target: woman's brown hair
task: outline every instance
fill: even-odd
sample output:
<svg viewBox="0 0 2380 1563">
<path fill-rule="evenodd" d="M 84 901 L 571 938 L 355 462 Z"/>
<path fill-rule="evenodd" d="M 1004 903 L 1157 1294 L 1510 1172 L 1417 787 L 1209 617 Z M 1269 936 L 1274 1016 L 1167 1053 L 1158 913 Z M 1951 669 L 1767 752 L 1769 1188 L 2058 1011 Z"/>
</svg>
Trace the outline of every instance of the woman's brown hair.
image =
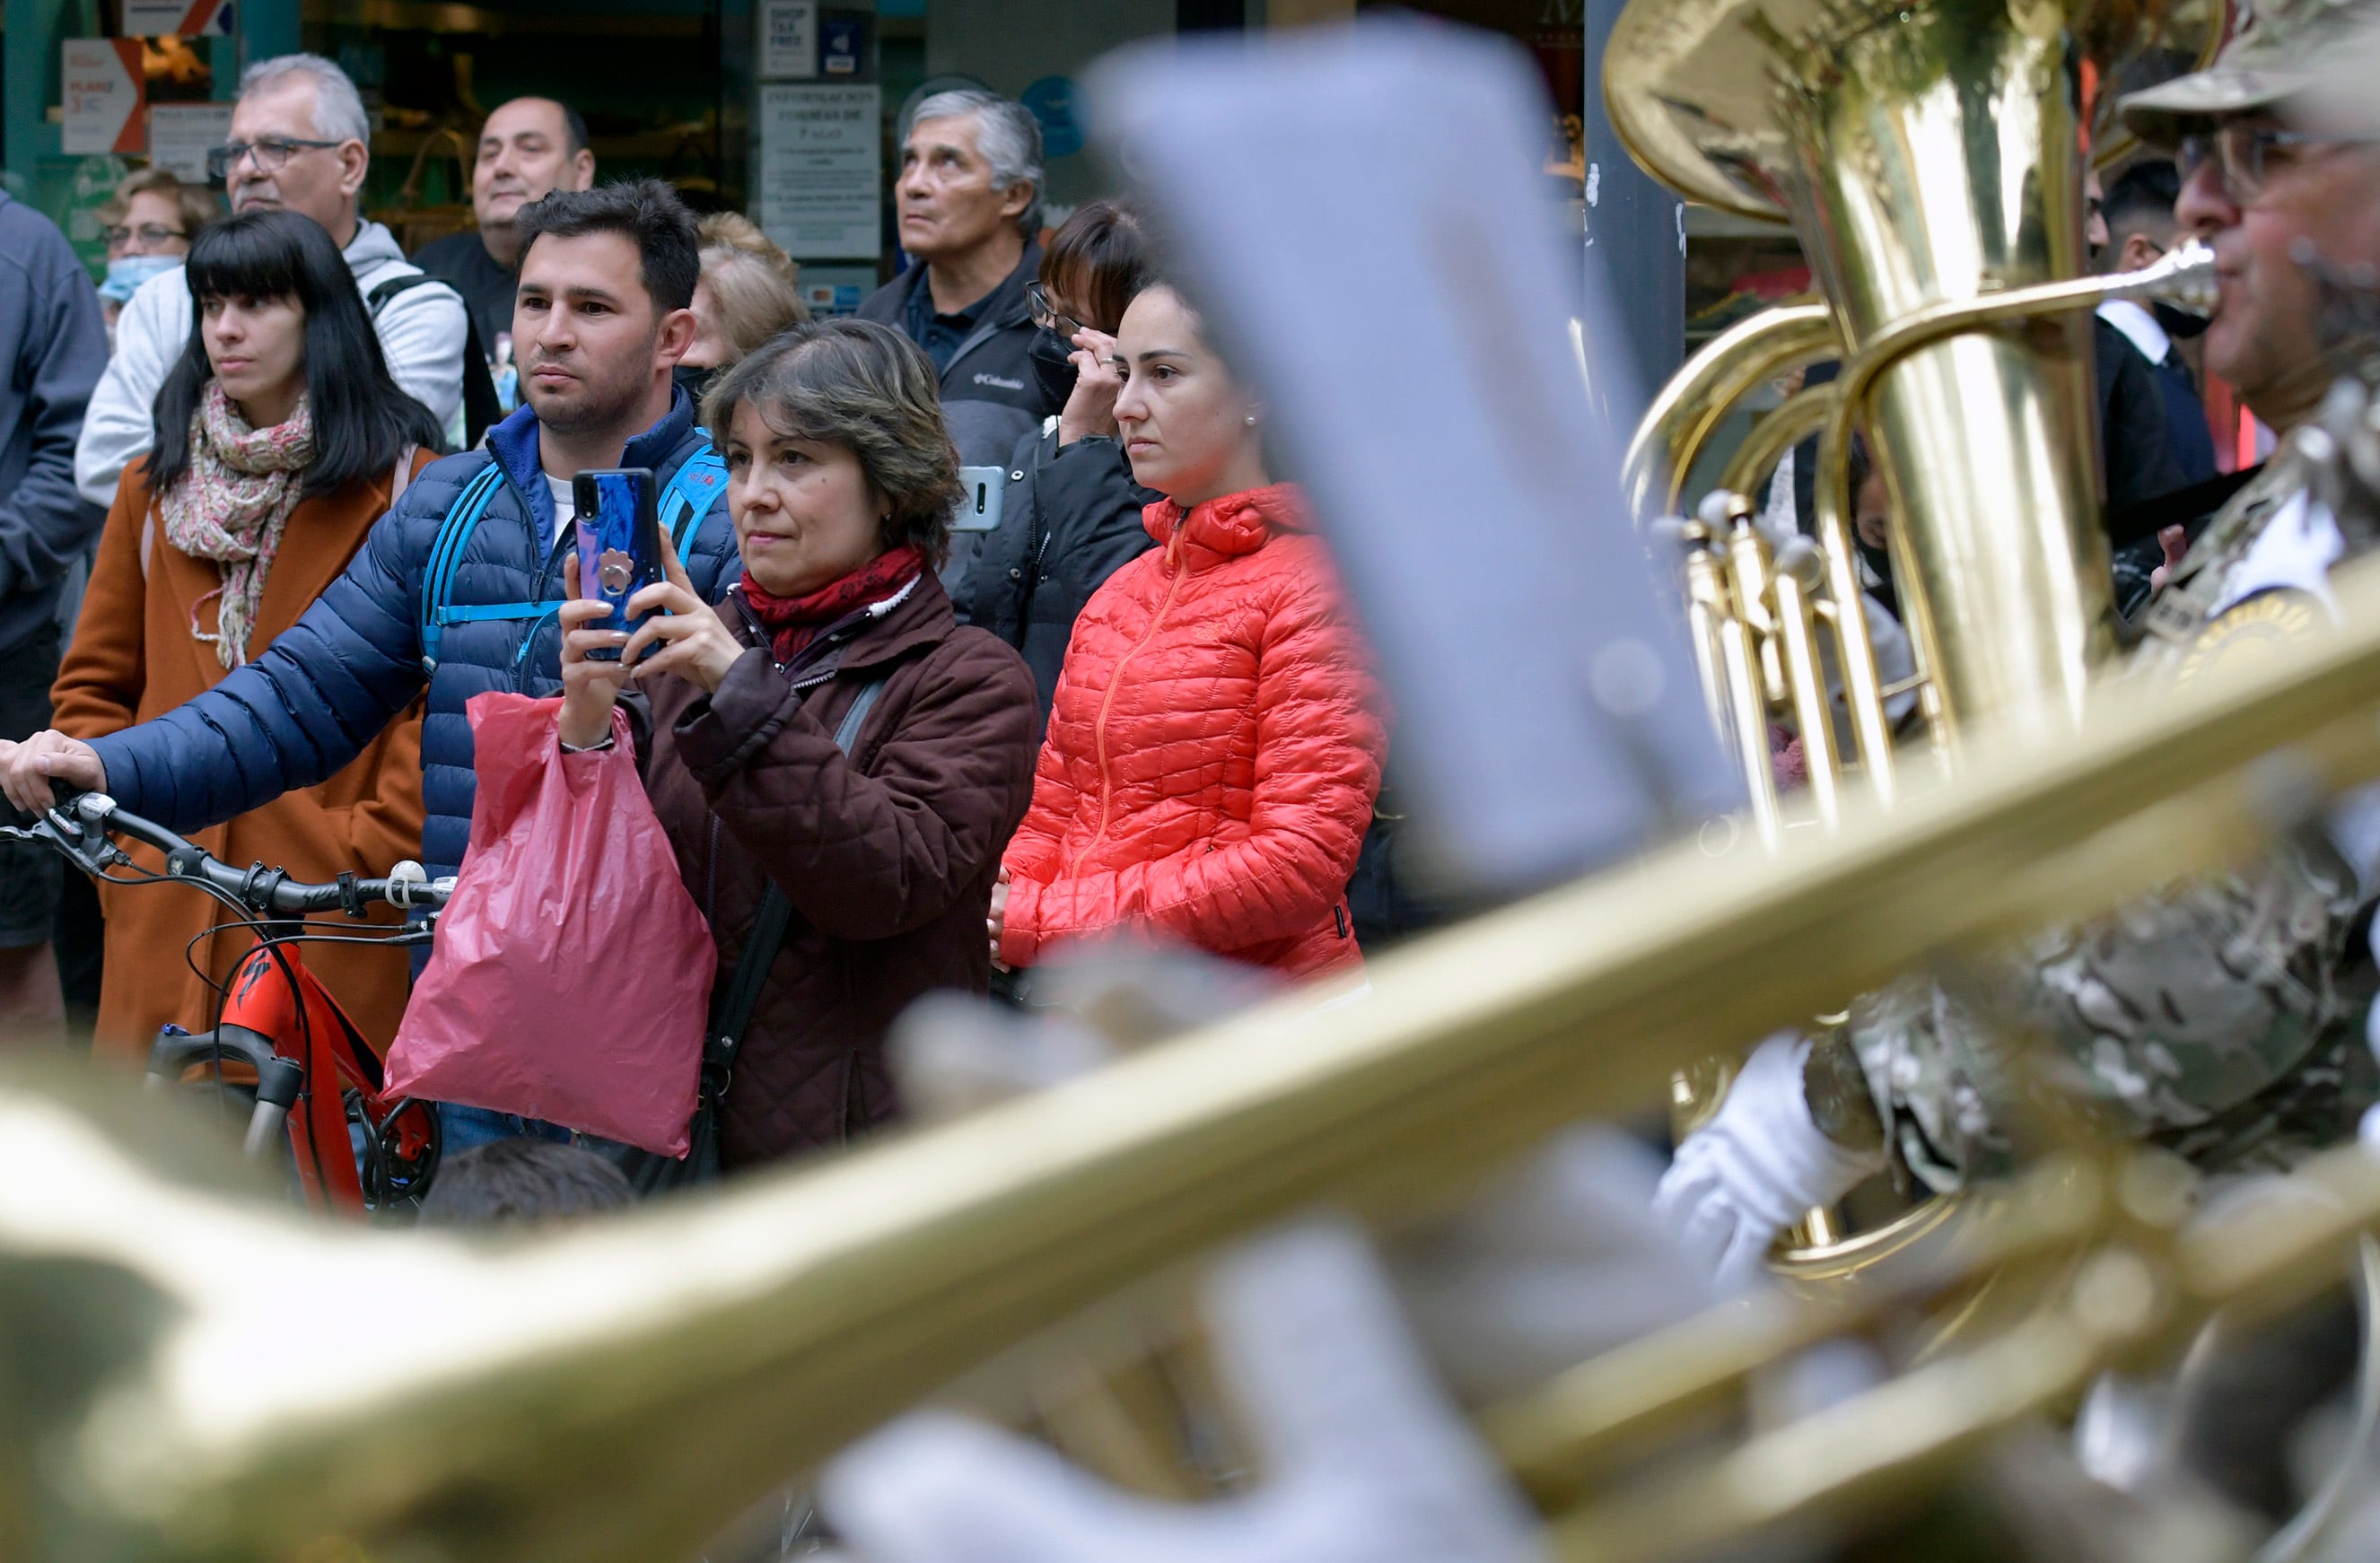
<svg viewBox="0 0 2380 1563">
<path fill-rule="evenodd" d="M 1113 335 L 1130 301 L 1153 280 L 1150 240 L 1139 212 L 1126 200 L 1101 198 L 1086 203 L 1074 212 L 1049 240 L 1038 274 L 1043 288 L 1057 290 L 1067 301 L 1090 313 L 1081 323 Z"/>
<path fill-rule="evenodd" d="M 735 358 L 740 358 L 791 326 L 811 318 L 796 289 L 797 265 L 758 227 L 741 213 L 724 212 L 709 214 L 700 223 L 701 273 L 714 303 L 723 334 Z"/>
<path fill-rule="evenodd" d="M 125 222 L 133 197 L 152 191 L 163 193 L 174 199 L 184 241 L 194 240 L 200 230 L 223 215 L 211 192 L 203 186 L 182 181 L 170 168 L 150 167 L 128 176 L 96 214 L 103 226 L 115 226 Z"/>
<path fill-rule="evenodd" d="M 716 445 L 724 450 L 737 409 L 748 400 L 778 435 L 846 447 L 855 454 L 868 482 L 890 504 L 879 536 L 884 550 L 914 542 L 938 570 L 948 555 L 950 521 L 961 496 L 957 455 L 940 412 L 939 376 L 923 352 L 905 335 L 877 322 L 841 318 L 794 325 L 732 367 L 704 399 L 701 417 Z"/>
</svg>

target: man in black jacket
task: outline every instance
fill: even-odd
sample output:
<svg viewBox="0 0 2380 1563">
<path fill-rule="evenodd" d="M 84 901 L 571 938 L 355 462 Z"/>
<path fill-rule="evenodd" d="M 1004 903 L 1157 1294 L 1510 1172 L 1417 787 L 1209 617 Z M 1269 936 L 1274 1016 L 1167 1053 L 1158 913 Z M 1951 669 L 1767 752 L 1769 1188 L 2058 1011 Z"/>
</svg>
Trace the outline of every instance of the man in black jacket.
<svg viewBox="0 0 2380 1563">
<path fill-rule="evenodd" d="M 424 246 L 412 259 L 424 273 L 450 284 L 465 299 L 484 352 L 498 361 L 509 361 L 521 244 L 519 212 L 554 189 L 583 190 L 593 187 L 596 166 L 585 122 L 575 109 L 552 99 L 522 96 L 492 110 L 481 129 L 471 181 L 476 230 L 453 235 Z"/>
<path fill-rule="evenodd" d="M 1035 331 L 1025 295 L 1038 268 L 1042 149 L 1039 126 L 1022 105 L 987 91 L 965 90 L 934 94 L 920 103 L 904 139 L 902 172 L 895 191 L 901 245 L 918 262 L 862 303 L 857 315 L 902 330 L 925 351 L 940 373 L 945 421 L 965 466 L 1002 465 L 1024 437 L 1057 410 L 1041 392 L 1027 354 Z M 977 534 L 960 533 L 941 576 L 947 587 L 958 584 L 976 551 Z"/>
</svg>

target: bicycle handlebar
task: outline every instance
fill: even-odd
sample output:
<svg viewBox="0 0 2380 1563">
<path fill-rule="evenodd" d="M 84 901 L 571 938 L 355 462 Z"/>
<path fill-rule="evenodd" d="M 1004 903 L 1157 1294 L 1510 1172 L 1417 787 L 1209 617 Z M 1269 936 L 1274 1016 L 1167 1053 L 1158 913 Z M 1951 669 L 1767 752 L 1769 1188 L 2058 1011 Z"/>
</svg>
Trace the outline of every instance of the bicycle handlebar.
<svg viewBox="0 0 2380 1563">
<path fill-rule="evenodd" d="M 455 886 L 451 877 L 431 881 L 416 863 L 402 863 L 385 878 L 365 878 L 347 877 L 329 884 L 293 880 L 285 870 L 256 864 L 244 870 L 231 866 L 172 831 L 122 809 L 103 794 L 83 793 L 61 799 L 31 830 L 0 830 L 0 836 L 45 841 L 94 876 L 123 857 L 107 837 L 117 832 L 151 846 L 164 854 L 167 877 L 204 882 L 260 915 L 288 917 L 339 911 L 359 918 L 373 904 L 435 911 L 443 907 Z"/>
</svg>

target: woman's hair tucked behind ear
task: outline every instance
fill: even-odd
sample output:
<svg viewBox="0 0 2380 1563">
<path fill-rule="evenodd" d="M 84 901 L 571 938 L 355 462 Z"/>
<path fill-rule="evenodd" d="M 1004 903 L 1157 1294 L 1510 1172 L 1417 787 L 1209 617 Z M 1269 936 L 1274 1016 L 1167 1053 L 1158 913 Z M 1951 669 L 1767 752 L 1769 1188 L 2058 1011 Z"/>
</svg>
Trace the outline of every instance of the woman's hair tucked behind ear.
<svg viewBox="0 0 2380 1563">
<path fill-rule="evenodd" d="M 407 446 L 441 450 L 444 435 L 427 409 L 399 388 L 389 375 L 380 343 L 345 259 L 321 225 L 290 211 L 269 209 L 243 212 L 210 225 L 194 241 L 185 265 L 193 306 L 190 336 L 156 400 L 149 481 L 152 492 L 161 492 L 184 476 L 190 465 L 189 435 L 193 411 L 212 371 L 202 337 L 207 300 L 233 298 L 293 298 L 304 313 L 303 377 L 313 425 L 315 458 L 300 491 L 309 497 L 332 492 L 358 478 L 389 474 Z"/>
<path fill-rule="evenodd" d="M 795 325 L 730 369 L 705 399 L 701 416 L 716 444 L 724 448 L 737 408 L 748 401 L 778 434 L 852 449 L 870 484 L 891 505 L 880 537 L 884 549 L 914 542 L 938 569 L 948 554 L 950 520 L 960 497 L 957 454 L 941 416 L 938 378 L 929 360 L 906 336 L 873 321 L 840 319 Z"/>
</svg>

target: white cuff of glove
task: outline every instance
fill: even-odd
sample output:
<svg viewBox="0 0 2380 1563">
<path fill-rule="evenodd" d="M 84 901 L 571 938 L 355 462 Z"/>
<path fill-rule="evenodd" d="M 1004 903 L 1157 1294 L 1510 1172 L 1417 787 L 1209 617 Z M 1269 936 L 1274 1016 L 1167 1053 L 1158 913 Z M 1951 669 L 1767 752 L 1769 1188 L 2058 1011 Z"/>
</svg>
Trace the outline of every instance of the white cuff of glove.
<svg viewBox="0 0 2380 1563">
<path fill-rule="evenodd" d="M 1831 1205 L 1885 1164 L 1882 1154 L 1852 1152 L 1829 1140 L 1815 1125 L 1807 1105 L 1802 1072 L 1812 1044 L 1790 1032 L 1766 1039 L 1747 1060 L 1713 1120 L 1683 1141 L 1655 1197 L 1654 1214 L 1723 1280 L 1738 1284 L 1755 1277 L 1777 1235 L 1812 1208 Z"/>
</svg>

